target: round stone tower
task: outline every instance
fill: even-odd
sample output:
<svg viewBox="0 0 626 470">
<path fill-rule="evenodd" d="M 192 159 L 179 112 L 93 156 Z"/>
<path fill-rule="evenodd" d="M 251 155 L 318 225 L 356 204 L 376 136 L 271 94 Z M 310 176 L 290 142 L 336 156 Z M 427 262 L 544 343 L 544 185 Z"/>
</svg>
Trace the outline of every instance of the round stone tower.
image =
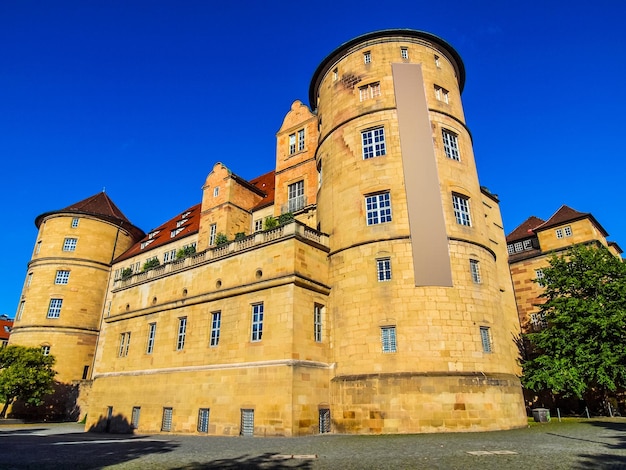
<svg viewBox="0 0 626 470">
<path fill-rule="evenodd" d="M 35 223 L 39 230 L 35 247 L 28 269 L 12 333 L 9 343 L 40 348 L 56 357 L 55 369 L 58 373 L 56 380 L 67 383 L 76 380 L 87 379 L 90 375 L 109 277 L 112 260 L 122 253 L 145 235 L 141 230 L 132 225 L 106 194 L 103 192 L 61 210 L 45 213 L 36 218 Z"/>
<path fill-rule="evenodd" d="M 503 429 L 526 424 L 514 338 L 519 330 L 497 198 L 479 185 L 469 130 L 465 123 L 461 95 L 466 74 L 459 54 L 442 39 L 425 32 L 399 29 L 374 32 L 356 38 L 340 46 L 321 63 L 310 82 L 310 102 L 318 116 L 320 132 L 316 160 L 320 178 L 317 212 L 320 230 L 330 235 L 329 271 L 332 288 L 329 301 L 335 369 L 330 388 L 332 421 L 339 432 L 416 432 Z"/>
</svg>

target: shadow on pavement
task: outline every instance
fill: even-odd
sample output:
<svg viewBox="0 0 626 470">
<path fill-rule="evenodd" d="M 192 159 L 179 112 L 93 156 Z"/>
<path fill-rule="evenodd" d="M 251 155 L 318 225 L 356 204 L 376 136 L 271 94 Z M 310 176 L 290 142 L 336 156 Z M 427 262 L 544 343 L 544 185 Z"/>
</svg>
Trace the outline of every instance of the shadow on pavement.
<svg viewBox="0 0 626 470">
<path fill-rule="evenodd" d="M 262 455 L 254 456 L 245 455 L 234 458 L 214 460 L 207 463 L 200 463 L 196 462 L 183 466 L 175 468 L 171 470 L 205 470 L 216 469 L 225 470 L 246 469 L 250 470 L 261 469 L 277 470 L 288 469 L 311 469 L 312 465 L 310 460 L 306 460 L 295 458 L 286 458 L 278 454 L 266 453 Z"/>
<path fill-rule="evenodd" d="M 579 454 L 581 461 L 578 468 L 583 469 L 587 469 L 591 468 L 604 470 L 615 469 L 626 469 L 626 453 L 623 455 L 617 455 L 613 453 L 603 453 L 601 454 Z M 593 421 L 586 424 L 596 427 L 600 427 L 613 432 L 614 430 L 615 434 L 611 434 L 603 435 L 603 438 L 612 440 L 611 444 L 607 442 L 601 442 L 606 446 L 607 450 L 626 450 L 626 422 L 600 421 Z"/>
</svg>

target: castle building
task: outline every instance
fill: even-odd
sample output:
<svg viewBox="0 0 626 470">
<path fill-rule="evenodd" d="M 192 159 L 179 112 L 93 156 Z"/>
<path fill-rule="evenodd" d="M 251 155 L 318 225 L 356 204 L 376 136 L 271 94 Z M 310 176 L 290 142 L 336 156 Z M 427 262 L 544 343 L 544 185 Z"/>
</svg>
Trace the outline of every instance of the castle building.
<svg viewBox="0 0 626 470">
<path fill-rule="evenodd" d="M 123 248 L 102 264 L 104 275 L 99 279 L 101 312 L 93 329 L 97 340 L 89 397 L 88 429 L 110 429 L 115 417 L 142 432 L 177 432 L 222 435 L 295 436 L 328 432 L 355 433 L 400 433 L 507 429 L 526 425 L 514 337 L 520 330 L 497 197 L 479 185 L 469 131 L 465 123 L 461 97 L 466 73 L 460 56 L 448 43 L 429 33 L 405 29 L 376 31 L 346 42 L 324 59 L 313 75 L 309 92 L 311 108 L 295 100 L 278 131 L 275 169 L 248 182 L 217 162 L 204 182 L 201 201 L 143 236 L 126 228 Z M 65 240 L 71 227 L 64 222 L 53 232 L 54 240 Z M 43 306 L 53 294 L 50 287 L 32 299 Z M 66 316 L 80 322 L 81 299 Z M 48 257 L 62 252 L 57 241 Z M 65 317 L 65 299 L 59 317 Z"/>
<path fill-rule="evenodd" d="M 512 231 L 506 238 L 510 269 L 513 282 L 520 323 L 524 332 L 536 331 L 548 325 L 539 310 L 538 305 L 542 303 L 540 296 L 543 290 L 537 280 L 543 278 L 543 269 L 548 266 L 550 258 L 555 255 L 559 256 L 565 254 L 566 250 L 574 245 L 595 243 L 605 246 L 615 257 L 620 257 L 622 251 L 617 243 L 607 240 L 608 234 L 591 213 L 583 213 L 563 205 L 546 221 L 534 216 L 530 217 Z"/>
</svg>

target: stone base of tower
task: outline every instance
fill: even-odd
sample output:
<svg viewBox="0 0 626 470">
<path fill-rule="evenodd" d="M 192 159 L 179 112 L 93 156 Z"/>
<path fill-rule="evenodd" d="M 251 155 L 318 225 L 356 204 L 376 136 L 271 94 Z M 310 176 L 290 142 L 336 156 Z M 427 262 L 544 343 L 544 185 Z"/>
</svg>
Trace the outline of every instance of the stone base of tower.
<svg viewBox="0 0 626 470">
<path fill-rule="evenodd" d="M 508 374 L 487 374 L 479 373 L 453 374 L 447 373 L 420 373 L 370 374 L 335 377 L 331 382 L 331 404 L 333 431 L 338 433 L 367 434 L 421 433 L 501 430 L 527 426 L 527 420 L 520 381 L 516 376 Z"/>
</svg>

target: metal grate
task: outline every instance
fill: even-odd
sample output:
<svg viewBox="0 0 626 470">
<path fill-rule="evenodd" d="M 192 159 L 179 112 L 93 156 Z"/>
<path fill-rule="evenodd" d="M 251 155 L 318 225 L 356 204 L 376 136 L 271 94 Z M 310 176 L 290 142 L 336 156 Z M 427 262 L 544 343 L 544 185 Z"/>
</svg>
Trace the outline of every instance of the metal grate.
<svg viewBox="0 0 626 470">
<path fill-rule="evenodd" d="M 241 419 L 240 436 L 248 436 L 250 437 L 254 435 L 254 410 L 250 409 L 241 409 Z"/>
<path fill-rule="evenodd" d="M 319 409 L 319 433 L 330 433 L 331 429 L 330 409 Z"/>
</svg>

